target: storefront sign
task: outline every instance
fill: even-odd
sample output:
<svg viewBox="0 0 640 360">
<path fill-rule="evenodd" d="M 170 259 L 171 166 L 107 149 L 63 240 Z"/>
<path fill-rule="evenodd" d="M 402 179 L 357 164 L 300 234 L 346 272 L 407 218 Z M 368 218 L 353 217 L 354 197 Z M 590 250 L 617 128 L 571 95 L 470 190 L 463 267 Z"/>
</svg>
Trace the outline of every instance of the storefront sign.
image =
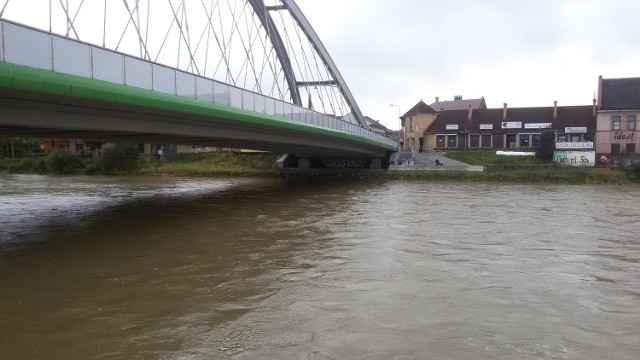
<svg viewBox="0 0 640 360">
<path fill-rule="evenodd" d="M 579 167 L 595 167 L 595 151 L 554 151 L 554 162 L 557 163 L 568 166 Z"/>
<path fill-rule="evenodd" d="M 616 140 L 633 140 L 634 138 L 635 133 L 633 132 L 615 132 L 613 136 L 613 139 Z"/>
<path fill-rule="evenodd" d="M 493 124 L 480 124 L 480 130 L 493 130 Z"/>
<path fill-rule="evenodd" d="M 527 123 L 529 124 L 525 124 L 525 129 L 543 129 L 552 128 L 552 123 Z"/>
<path fill-rule="evenodd" d="M 521 129 L 522 127 L 522 122 L 502 122 L 502 129 Z"/>
<path fill-rule="evenodd" d="M 588 133 L 587 132 L 587 127 L 565 127 L 565 133 L 574 134 Z"/>
<path fill-rule="evenodd" d="M 556 149 L 593 149 L 594 147 L 594 143 L 592 142 L 559 142 L 557 143 L 556 144 Z"/>
<path fill-rule="evenodd" d="M 457 130 L 459 129 L 459 125 L 455 124 L 448 124 L 450 125 L 446 125 L 446 130 Z"/>
</svg>

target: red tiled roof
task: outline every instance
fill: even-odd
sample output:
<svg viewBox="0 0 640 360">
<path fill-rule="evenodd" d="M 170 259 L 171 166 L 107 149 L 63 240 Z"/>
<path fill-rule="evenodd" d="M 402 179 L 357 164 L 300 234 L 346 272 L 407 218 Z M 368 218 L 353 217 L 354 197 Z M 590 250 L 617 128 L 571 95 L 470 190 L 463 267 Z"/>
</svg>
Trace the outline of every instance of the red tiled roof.
<svg viewBox="0 0 640 360">
<path fill-rule="evenodd" d="M 419 114 L 436 114 L 436 111 L 421 100 L 420 102 L 419 102 L 406 113 L 401 117 L 404 118 L 410 116 L 415 116 Z"/>
<path fill-rule="evenodd" d="M 457 110 L 440 112 L 433 124 L 426 132 L 432 133 L 437 132 L 450 132 L 453 130 L 447 130 L 447 125 L 458 125 L 458 131 L 480 131 L 480 124 L 489 124 L 493 125 L 493 130 L 483 130 L 490 131 L 502 130 L 502 122 L 522 122 L 524 126 L 529 123 L 551 123 L 553 129 L 564 131 L 566 127 L 587 127 L 589 131 L 596 131 L 596 118 L 593 114 L 593 106 L 565 106 L 557 108 L 558 116 L 554 121 L 553 115 L 554 107 L 516 108 L 507 108 L 507 118 L 503 119 L 503 108 L 473 110 L 471 121 L 468 121 L 468 110 Z"/>
</svg>

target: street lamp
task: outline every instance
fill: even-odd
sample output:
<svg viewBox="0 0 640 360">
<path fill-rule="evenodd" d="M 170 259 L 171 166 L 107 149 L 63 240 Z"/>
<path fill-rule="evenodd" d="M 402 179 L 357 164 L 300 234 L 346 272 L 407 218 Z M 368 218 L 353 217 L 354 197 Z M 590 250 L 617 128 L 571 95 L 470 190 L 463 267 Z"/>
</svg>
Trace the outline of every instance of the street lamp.
<svg viewBox="0 0 640 360">
<path fill-rule="evenodd" d="M 390 106 L 395 107 L 399 108 L 398 109 L 398 116 L 400 119 L 401 115 L 401 109 L 400 105 L 390 104 Z"/>
</svg>

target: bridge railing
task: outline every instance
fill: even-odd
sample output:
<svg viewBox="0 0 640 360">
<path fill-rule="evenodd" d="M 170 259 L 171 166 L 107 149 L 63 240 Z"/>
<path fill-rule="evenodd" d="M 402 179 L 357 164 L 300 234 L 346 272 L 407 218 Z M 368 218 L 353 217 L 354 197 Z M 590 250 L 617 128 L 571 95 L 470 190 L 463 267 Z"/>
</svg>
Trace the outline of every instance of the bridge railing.
<svg viewBox="0 0 640 360">
<path fill-rule="evenodd" d="M 51 33 L 3 20 L 0 24 L 0 59 L 4 62 L 115 83 L 228 106 L 326 128 L 359 136 L 392 147 L 397 147 L 396 142 L 381 135 L 338 118 L 326 115 L 273 98 L 210 79 L 94 45 L 56 35 Z"/>
</svg>

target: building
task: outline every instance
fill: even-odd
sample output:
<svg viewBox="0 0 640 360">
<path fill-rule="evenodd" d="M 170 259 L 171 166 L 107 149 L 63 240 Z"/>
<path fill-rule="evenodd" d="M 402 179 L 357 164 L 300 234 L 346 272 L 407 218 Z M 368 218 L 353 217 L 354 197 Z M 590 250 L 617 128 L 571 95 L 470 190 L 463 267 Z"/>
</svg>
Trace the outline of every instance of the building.
<svg viewBox="0 0 640 360">
<path fill-rule="evenodd" d="M 454 101 L 440 101 L 439 97 L 435 97 L 435 102 L 430 105 L 430 107 L 438 112 L 444 111 L 461 110 L 466 110 L 470 107 L 475 110 L 482 109 L 487 109 L 487 106 L 484 97 L 477 99 L 463 99 L 461 95 L 457 95 L 459 96 L 454 96 Z"/>
<path fill-rule="evenodd" d="M 432 108 L 421 100 L 400 118 L 401 122 L 401 138 L 402 150 L 407 151 L 414 151 L 421 152 L 425 147 L 430 149 L 430 145 L 425 145 L 424 133 L 426 129 L 432 126 L 436 118 L 437 112 Z"/>
<path fill-rule="evenodd" d="M 439 97 L 435 97 L 435 102 L 430 105 L 425 104 L 422 100 L 401 117 L 401 123 L 400 140 L 403 151 L 414 151 L 421 152 L 435 147 L 435 143 L 425 143 L 432 139 L 423 137 L 425 130 L 433 125 L 438 113 L 446 111 L 465 110 L 470 108 L 475 110 L 478 109 L 487 109 L 486 103 L 484 97 L 477 99 L 462 99 L 462 96 L 455 96 L 453 101 L 440 101 Z"/>
<path fill-rule="evenodd" d="M 389 129 L 378 121 L 371 118 L 365 115 L 365 120 L 369 126 L 372 131 L 378 134 L 397 141 L 399 132 Z"/>
<path fill-rule="evenodd" d="M 46 138 L 41 140 L 42 144 L 41 146 L 43 150 L 45 155 L 56 149 L 61 149 L 59 148 L 67 149 L 72 152 L 78 155 L 86 155 L 89 153 L 89 149 L 83 140 L 73 139 L 66 139 Z"/>
<path fill-rule="evenodd" d="M 638 128 L 638 118 L 640 118 L 640 78 L 603 79 L 600 75 L 598 89 L 598 105 L 596 147 L 596 156 L 598 160 L 598 165 L 609 166 L 618 164 L 622 161 L 630 162 L 639 160 L 638 151 L 640 147 L 640 134 Z"/>
<path fill-rule="evenodd" d="M 424 145 L 419 151 L 428 151 L 478 149 L 515 149 L 532 150 L 537 148 L 542 130 L 551 129 L 555 131 L 559 150 L 594 150 L 594 141 L 596 130 L 596 109 L 594 100 L 594 106 L 567 106 L 559 107 L 556 103 L 551 107 L 508 108 L 506 103 L 503 108 L 455 110 L 438 112 L 435 120 L 423 131 Z"/>
</svg>

